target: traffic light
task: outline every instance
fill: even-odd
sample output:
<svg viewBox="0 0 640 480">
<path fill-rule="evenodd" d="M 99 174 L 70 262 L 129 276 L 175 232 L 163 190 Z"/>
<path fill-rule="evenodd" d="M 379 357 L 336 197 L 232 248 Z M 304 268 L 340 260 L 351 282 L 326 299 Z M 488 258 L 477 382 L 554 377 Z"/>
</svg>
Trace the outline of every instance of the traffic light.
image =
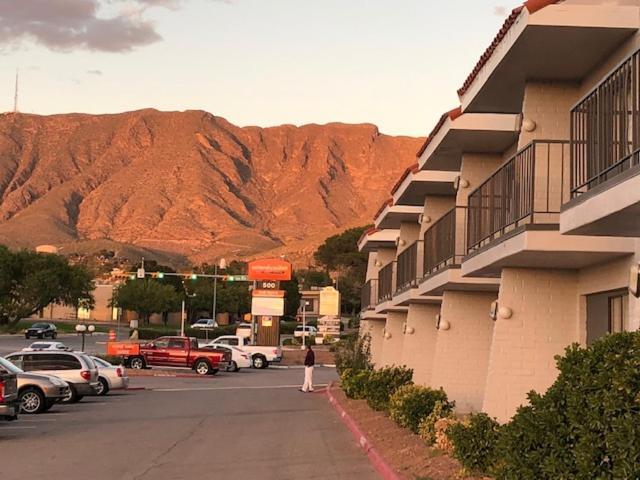
<svg viewBox="0 0 640 480">
<path fill-rule="evenodd" d="M 193 280 L 197 280 L 198 277 L 197 274 L 193 273 L 190 275 L 190 279 Z"/>
<path fill-rule="evenodd" d="M 136 275 L 135 274 L 131 274 L 130 276 L 129 274 L 129 278 L 130 280 L 134 280 L 136 279 Z"/>
<path fill-rule="evenodd" d="M 226 281 L 230 282 L 234 282 L 235 280 L 235 279 L 233 275 L 229 275 L 226 277 Z"/>
<path fill-rule="evenodd" d="M 164 278 L 164 273 L 162 272 L 158 272 L 157 274 L 157 278 L 162 279 Z"/>
</svg>

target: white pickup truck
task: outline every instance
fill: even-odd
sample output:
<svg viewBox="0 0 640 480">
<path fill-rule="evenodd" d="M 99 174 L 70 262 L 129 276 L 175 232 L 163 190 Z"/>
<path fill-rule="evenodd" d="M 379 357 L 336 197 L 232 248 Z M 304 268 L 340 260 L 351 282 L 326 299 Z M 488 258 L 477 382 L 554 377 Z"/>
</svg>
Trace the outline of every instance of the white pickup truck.
<svg viewBox="0 0 640 480">
<path fill-rule="evenodd" d="M 234 335 L 225 335 L 217 338 L 208 343 L 207 345 L 219 345 L 219 344 L 235 346 L 239 347 L 250 355 L 253 368 L 261 369 L 266 368 L 271 363 L 279 363 L 282 359 L 282 350 L 280 347 L 272 346 L 258 346 L 250 344 L 250 339 Z"/>
</svg>

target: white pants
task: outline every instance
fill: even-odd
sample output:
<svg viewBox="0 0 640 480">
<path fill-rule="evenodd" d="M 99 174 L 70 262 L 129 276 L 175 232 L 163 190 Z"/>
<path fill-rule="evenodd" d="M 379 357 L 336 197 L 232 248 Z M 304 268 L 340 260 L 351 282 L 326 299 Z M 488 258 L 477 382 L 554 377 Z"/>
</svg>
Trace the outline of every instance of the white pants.
<svg viewBox="0 0 640 480">
<path fill-rule="evenodd" d="M 306 392 L 309 391 L 313 391 L 313 373 L 314 367 L 312 366 L 305 366 L 305 373 L 304 382 L 302 387 L 302 391 Z"/>
</svg>

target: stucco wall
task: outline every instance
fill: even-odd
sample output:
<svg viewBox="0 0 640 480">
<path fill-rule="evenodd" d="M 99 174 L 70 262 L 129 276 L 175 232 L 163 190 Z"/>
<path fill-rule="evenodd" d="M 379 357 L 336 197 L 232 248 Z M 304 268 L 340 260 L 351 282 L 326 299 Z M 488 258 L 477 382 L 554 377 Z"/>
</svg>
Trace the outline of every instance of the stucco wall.
<svg viewBox="0 0 640 480">
<path fill-rule="evenodd" d="M 447 321 L 451 325 L 448 330 L 438 329 L 435 350 L 431 385 L 435 388 L 442 387 L 451 400 L 455 400 L 458 412 L 480 411 L 482 407 L 490 348 L 492 337 L 493 323 L 489 317 L 490 304 L 497 298 L 495 294 L 480 292 L 470 292 L 444 291 L 441 312 L 441 322 Z"/>
<path fill-rule="evenodd" d="M 579 340 L 578 330 L 578 272 L 572 271 L 512 268 L 503 269 L 498 302 L 501 307 L 509 307 L 512 311 L 512 317 L 508 319 L 498 317 L 494 325 L 483 408 L 489 415 L 497 417 L 500 422 L 506 421 L 514 414 L 517 407 L 526 402 L 526 395 L 531 389 L 544 393 L 557 377 L 554 356 L 563 352 L 566 346 Z"/>
<path fill-rule="evenodd" d="M 381 366 L 402 365 L 402 354 L 404 338 L 403 328 L 407 313 L 389 312 L 386 319 L 385 332 L 390 335 L 389 339 L 383 336 L 382 347 L 382 355 Z"/>
<path fill-rule="evenodd" d="M 404 340 L 401 363 L 413 369 L 414 373 L 413 377 L 414 383 L 428 386 L 430 383 L 437 331 L 435 327 L 436 321 L 436 316 L 440 311 L 440 305 L 436 304 L 410 304 L 406 322 L 408 328 L 413 328 L 413 334 L 405 333 Z"/>
<path fill-rule="evenodd" d="M 361 325 L 361 332 L 370 334 L 370 346 L 371 362 L 376 366 L 380 366 L 382 361 L 383 332 L 385 325 L 385 320 L 367 320 L 364 329 Z"/>
</svg>

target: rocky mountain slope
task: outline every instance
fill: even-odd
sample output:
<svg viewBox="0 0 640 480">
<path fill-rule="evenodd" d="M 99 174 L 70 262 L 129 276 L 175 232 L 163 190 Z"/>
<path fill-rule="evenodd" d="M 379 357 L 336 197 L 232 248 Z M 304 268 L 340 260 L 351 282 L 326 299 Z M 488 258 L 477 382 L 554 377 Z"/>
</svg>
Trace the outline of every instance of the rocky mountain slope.
<svg viewBox="0 0 640 480">
<path fill-rule="evenodd" d="M 112 115 L 75 114 L 46 116 L 11 114 L 0 115 L 0 242 L 15 246 L 64 245 L 66 250 L 102 243 L 131 246 L 196 262 L 211 261 L 218 256 L 241 257 L 285 253 L 296 259 L 304 259 L 328 236 L 350 227 L 367 224 L 404 168 L 412 162 L 422 139 L 382 135 L 374 125 L 350 125 L 340 124 L 241 128 L 203 111 L 171 112 L 144 110 Z"/>
</svg>

